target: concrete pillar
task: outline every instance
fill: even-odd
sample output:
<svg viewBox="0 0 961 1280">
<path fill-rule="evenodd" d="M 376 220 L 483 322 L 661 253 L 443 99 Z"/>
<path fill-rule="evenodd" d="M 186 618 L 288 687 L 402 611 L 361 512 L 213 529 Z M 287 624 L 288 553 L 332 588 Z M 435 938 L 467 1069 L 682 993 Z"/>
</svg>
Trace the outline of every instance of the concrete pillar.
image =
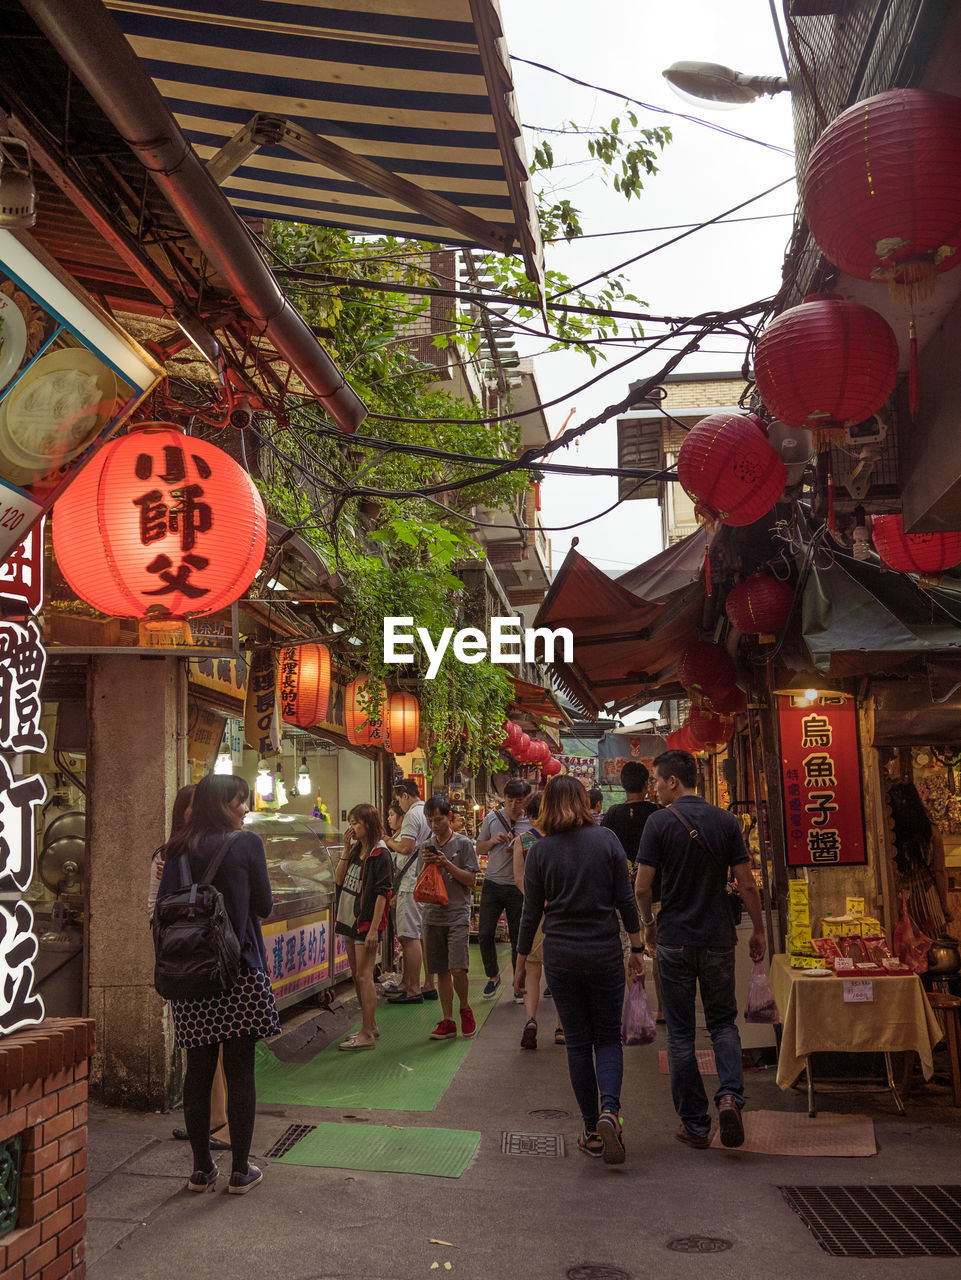
<svg viewBox="0 0 961 1280">
<path fill-rule="evenodd" d="M 88 965 L 89 1015 L 96 1020 L 98 1053 L 91 1063 L 91 1094 L 107 1104 L 146 1109 L 164 1108 L 179 1095 L 182 1073 L 168 1007 L 153 990 L 153 948 L 146 912 L 150 853 L 165 840 L 174 797 L 186 774 L 186 666 L 180 657 L 94 656 L 88 690 L 88 822 L 89 856 Z"/>
</svg>

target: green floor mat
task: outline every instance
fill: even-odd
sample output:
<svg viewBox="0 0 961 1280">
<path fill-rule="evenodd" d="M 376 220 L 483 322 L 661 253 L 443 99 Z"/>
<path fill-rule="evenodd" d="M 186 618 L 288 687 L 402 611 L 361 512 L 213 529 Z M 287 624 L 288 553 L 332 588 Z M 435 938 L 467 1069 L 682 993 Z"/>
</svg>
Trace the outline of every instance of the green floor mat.
<svg viewBox="0 0 961 1280">
<path fill-rule="evenodd" d="M 279 1160 L 284 1164 L 381 1172 L 413 1173 L 457 1179 L 466 1171 L 482 1137 L 479 1132 L 431 1128 L 380 1126 L 361 1126 L 350 1124 L 321 1123 Z"/>
<path fill-rule="evenodd" d="M 257 1045 L 257 1102 L 322 1107 L 345 1107 L 376 1110 L 431 1111 L 437 1104 L 469 1050 L 472 1040 L 429 1041 L 428 1035 L 440 1018 L 439 1002 L 399 1006 L 380 1001 L 376 1017 L 381 1036 L 374 1051 L 340 1052 L 335 1041 L 308 1063 L 280 1062 L 263 1042 Z M 480 996 L 485 979 L 475 948 L 471 949 L 470 1001 L 479 1030 L 498 1001 L 486 1001 Z M 509 963 L 509 950 L 499 948 L 498 960 Z M 455 997 L 455 1022 L 459 1022 Z"/>
</svg>

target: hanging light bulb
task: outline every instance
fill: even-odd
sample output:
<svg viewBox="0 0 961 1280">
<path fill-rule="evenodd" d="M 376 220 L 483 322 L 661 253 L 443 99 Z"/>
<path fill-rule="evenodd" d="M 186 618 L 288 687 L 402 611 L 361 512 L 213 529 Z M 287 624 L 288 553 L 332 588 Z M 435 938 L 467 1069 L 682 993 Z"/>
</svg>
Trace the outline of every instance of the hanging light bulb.
<svg viewBox="0 0 961 1280">
<path fill-rule="evenodd" d="M 233 762 L 231 754 L 228 751 L 224 750 L 219 753 L 214 768 L 214 773 L 218 775 L 231 775 L 233 772 Z"/>
<path fill-rule="evenodd" d="M 262 797 L 269 795 L 273 789 L 273 782 L 266 763 L 263 758 L 261 758 L 255 783 L 256 793 Z"/>
<path fill-rule="evenodd" d="M 313 788 L 305 754 L 301 762 L 297 777 L 297 794 L 301 796 L 307 796 L 312 794 Z"/>
<path fill-rule="evenodd" d="M 285 784 L 282 773 L 279 768 L 274 778 L 274 803 L 276 807 L 282 807 L 287 804 L 288 798 Z"/>
</svg>

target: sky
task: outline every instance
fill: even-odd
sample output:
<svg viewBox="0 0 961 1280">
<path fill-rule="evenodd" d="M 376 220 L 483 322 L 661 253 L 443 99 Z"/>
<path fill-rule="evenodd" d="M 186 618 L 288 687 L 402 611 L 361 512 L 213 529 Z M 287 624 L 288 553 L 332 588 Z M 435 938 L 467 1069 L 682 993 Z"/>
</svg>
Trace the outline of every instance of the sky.
<svg viewBox="0 0 961 1280">
<path fill-rule="evenodd" d="M 767 0 L 581 0 L 500 0 L 508 48 L 513 58 L 525 58 L 656 106 L 683 112 L 782 147 L 793 146 L 789 93 L 734 109 L 717 110 L 681 101 L 660 74 L 675 60 L 720 62 L 748 74 L 785 75 Z M 604 182 L 596 163 L 557 169 L 562 194 L 581 209 L 585 232 L 610 232 L 704 221 L 793 175 L 793 159 L 783 154 L 685 122 L 635 108 L 642 128 L 670 123 L 674 136 L 640 196 L 627 201 Z M 630 288 L 653 314 L 688 315 L 737 307 L 776 292 L 791 223 L 790 216 L 705 229 L 625 270 Z M 520 354 L 536 354 L 535 369 L 543 402 L 562 401 L 546 415 L 553 438 L 573 407 L 571 427 L 623 398 L 633 380 L 657 372 L 666 357 L 645 356 L 582 393 L 573 391 L 597 373 L 587 357 L 564 352 L 543 354 L 547 343 L 520 338 Z M 576 536 L 579 552 L 614 576 L 649 558 L 662 547 L 657 501 L 632 499 L 600 519 L 571 530 L 550 532 L 555 573 Z M 557 126 L 572 119 L 584 128 L 623 115 L 623 98 L 576 86 L 557 76 L 514 61 L 512 70 L 520 118 L 525 126 Z M 549 249 L 548 264 L 577 282 L 677 235 L 677 231 L 602 237 Z M 542 520 L 548 530 L 593 516 L 617 501 L 617 480 L 610 477 L 554 477 L 542 485 Z M 612 420 L 553 456 L 555 461 L 616 466 L 616 427 Z M 675 372 L 737 371 L 744 356 L 744 345 L 713 338 Z M 734 215 L 792 214 L 797 194 L 791 183 Z M 569 143 L 554 134 L 548 136 L 560 161 Z M 525 127 L 528 155 L 543 135 Z M 616 364 L 630 351 L 613 347 L 607 363 Z M 585 155 L 581 141 L 569 150 L 569 157 Z"/>
</svg>

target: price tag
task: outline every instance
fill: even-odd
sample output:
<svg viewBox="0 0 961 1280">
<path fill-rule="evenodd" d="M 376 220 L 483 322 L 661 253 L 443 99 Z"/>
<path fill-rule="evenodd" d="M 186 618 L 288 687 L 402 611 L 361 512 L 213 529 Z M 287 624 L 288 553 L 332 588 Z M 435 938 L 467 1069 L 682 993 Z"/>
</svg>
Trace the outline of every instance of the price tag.
<svg viewBox="0 0 961 1280">
<path fill-rule="evenodd" d="M 864 979 L 845 979 L 842 984 L 843 988 L 843 1003 L 874 1003 L 874 984 L 872 980 Z"/>
<path fill-rule="evenodd" d="M 835 971 L 848 970 L 854 970 L 854 959 L 847 957 L 837 957 L 834 962 L 834 967 Z"/>
</svg>

